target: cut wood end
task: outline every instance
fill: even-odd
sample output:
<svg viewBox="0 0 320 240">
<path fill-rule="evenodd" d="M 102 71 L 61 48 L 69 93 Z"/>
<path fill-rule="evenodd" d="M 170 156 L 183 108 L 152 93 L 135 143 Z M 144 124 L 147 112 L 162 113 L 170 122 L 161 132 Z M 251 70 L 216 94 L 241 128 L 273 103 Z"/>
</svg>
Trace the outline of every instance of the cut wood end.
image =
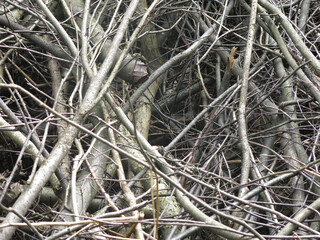
<svg viewBox="0 0 320 240">
<path fill-rule="evenodd" d="M 138 82 L 144 78 L 148 75 L 148 72 L 146 64 L 140 61 L 137 61 L 137 62 L 134 69 L 133 70 L 132 76 L 133 82 L 133 83 L 137 83 Z"/>
</svg>

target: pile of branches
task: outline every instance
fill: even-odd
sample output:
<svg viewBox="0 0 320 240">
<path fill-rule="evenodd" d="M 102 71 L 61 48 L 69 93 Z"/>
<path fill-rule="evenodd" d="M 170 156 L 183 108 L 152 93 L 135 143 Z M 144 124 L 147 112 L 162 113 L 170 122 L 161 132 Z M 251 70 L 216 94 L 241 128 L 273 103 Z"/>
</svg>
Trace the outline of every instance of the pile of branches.
<svg viewBox="0 0 320 240">
<path fill-rule="evenodd" d="M 214 239 L 306 239 L 319 238 L 320 234 L 319 124 L 320 82 L 320 6 L 317 0 L 275 1 L 260 0 L 164 1 L 129 0 L 121 1 L 60 0 L 46 1 L 3 0 L 0 6 L 0 206 L 1 213 L 0 239 Z"/>
</svg>

